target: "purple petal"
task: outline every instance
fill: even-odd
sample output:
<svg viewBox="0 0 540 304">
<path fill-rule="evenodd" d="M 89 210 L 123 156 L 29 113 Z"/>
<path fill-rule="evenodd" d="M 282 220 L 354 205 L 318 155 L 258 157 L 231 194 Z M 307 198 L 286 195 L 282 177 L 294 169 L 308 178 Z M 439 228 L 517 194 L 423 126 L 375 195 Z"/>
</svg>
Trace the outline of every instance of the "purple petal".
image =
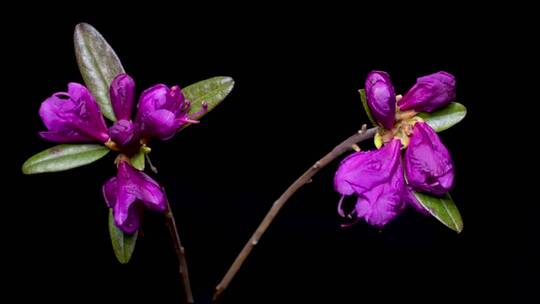
<svg viewBox="0 0 540 304">
<path fill-rule="evenodd" d="M 135 169 L 127 161 L 121 160 L 118 164 L 118 169 L 117 176 L 110 179 L 103 186 L 102 191 L 106 202 L 109 207 L 113 208 L 113 212 L 115 223 L 120 229 L 126 233 L 132 233 L 136 231 L 140 224 L 140 218 L 143 212 L 143 205 L 152 210 L 163 212 L 167 206 L 165 195 L 158 183 L 142 172 Z"/>
<path fill-rule="evenodd" d="M 399 140 L 394 140 L 378 150 L 366 152 L 357 152 L 343 160 L 339 167 L 334 180 L 335 189 L 342 195 L 351 195 L 357 193 L 358 199 L 355 210 L 357 217 L 364 218 L 368 223 L 379 227 L 383 226 L 403 211 L 403 207 L 402 196 L 404 188 L 404 182 L 403 171 L 401 163 L 401 144 Z"/>
<path fill-rule="evenodd" d="M 116 116 L 117 120 L 129 120 L 131 117 L 132 111 L 135 95 L 135 82 L 129 75 L 125 74 L 120 74 L 113 79 L 110 88 L 110 93 L 111 103 Z"/>
<path fill-rule="evenodd" d="M 124 233 L 131 234 L 138 230 L 140 223 L 140 218 L 143 212 L 142 206 L 139 202 L 135 202 L 129 205 L 124 205 L 129 209 L 125 210 L 120 208 L 113 209 L 113 214 L 117 227 L 121 229 Z"/>
<path fill-rule="evenodd" d="M 114 208 L 116 204 L 116 201 L 118 193 L 118 189 L 117 178 L 113 177 L 108 180 L 105 183 L 102 188 L 102 190 L 105 200 L 106 203 L 109 208 Z"/>
<path fill-rule="evenodd" d="M 54 142 L 61 143 L 87 142 L 93 140 L 81 134 L 74 132 L 68 130 L 68 131 L 61 132 L 51 131 L 43 131 L 39 132 L 39 134 L 43 139 Z"/>
<path fill-rule="evenodd" d="M 444 71 L 441 71 L 433 74 L 418 78 L 416 83 L 403 97 L 398 103 L 399 108 L 404 111 L 407 110 L 413 110 L 417 112 L 431 112 L 446 105 L 456 99 L 455 90 L 456 82 L 454 76 Z"/>
<path fill-rule="evenodd" d="M 162 140 L 169 139 L 177 132 L 179 128 L 191 119 L 186 115 L 189 110 L 189 104 L 186 100 L 180 88 L 176 85 L 170 89 L 167 86 L 159 84 L 145 91 L 140 98 L 136 120 L 141 127 L 141 136 L 144 138 L 156 137 Z"/>
<path fill-rule="evenodd" d="M 413 190 L 408 186 L 406 186 L 404 191 L 403 198 L 404 202 L 408 205 L 412 207 L 417 211 L 425 215 L 429 215 L 429 213 L 419 202 L 415 196 L 412 192 Z"/>
<path fill-rule="evenodd" d="M 167 101 L 167 96 L 169 89 L 166 85 L 158 84 L 144 91 L 141 95 L 139 100 L 136 121 L 141 120 L 144 116 L 149 114 L 161 108 Z"/>
<path fill-rule="evenodd" d="M 115 176 L 106 182 L 103 187 L 102 190 L 106 203 L 109 208 L 113 208 L 113 215 L 116 226 L 120 228 L 124 232 L 129 234 L 133 233 L 138 229 L 140 217 L 142 210 L 139 203 L 136 202 L 133 196 L 118 187 L 118 179 Z"/>
<path fill-rule="evenodd" d="M 109 130 L 110 137 L 112 141 L 113 141 L 121 146 L 127 146 L 133 144 L 137 142 L 139 138 L 139 131 L 137 126 L 132 122 L 128 120 L 118 120 Z"/>
<path fill-rule="evenodd" d="M 45 139 L 57 142 L 65 143 L 70 142 L 106 142 L 109 138 L 106 126 L 97 104 L 87 89 L 82 85 L 75 83 L 68 84 L 68 93 L 58 92 L 45 100 L 41 105 L 39 113 L 48 131 L 39 133 Z"/>
<path fill-rule="evenodd" d="M 155 137 L 164 140 L 171 138 L 176 132 L 182 124 L 182 121 L 176 119 L 175 115 L 171 112 L 167 110 L 158 110 L 144 116 L 144 117 L 141 121 L 141 132 L 142 136 L 147 137 Z"/>
<path fill-rule="evenodd" d="M 174 113 L 177 118 L 185 113 L 182 112 L 184 111 L 183 107 L 185 102 L 185 98 L 183 93 L 179 86 L 173 86 L 169 92 L 167 102 L 162 108 L 170 111 Z"/>
<path fill-rule="evenodd" d="M 393 174 L 398 171 L 398 167 L 401 167 L 400 158 L 400 151 L 401 145 L 399 140 L 394 140 L 377 150 L 357 152 L 344 159 L 339 166 L 334 179 L 334 183 L 336 191 L 344 195 L 350 195 L 356 192 L 354 188 L 367 190 L 390 180 Z"/>
<path fill-rule="evenodd" d="M 402 195 L 404 184 L 403 178 L 401 174 L 395 174 L 392 182 L 386 184 L 382 184 L 360 194 L 355 208 L 357 216 L 365 219 L 367 223 L 377 227 L 381 227 L 385 225 L 393 219 L 403 211 L 404 207 L 402 200 Z"/>
<path fill-rule="evenodd" d="M 396 107 L 396 96 L 389 76 L 386 72 L 378 71 L 373 71 L 368 74 L 365 84 L 366 95 L 368 104 L 372 114 L 377 122 L 387 129 L 391 129 L 393 126 L 395 121 Z"/>
<path fill-rule="evenodd" d="M 409 185 L 416 191 L 428 192 L 437 195 L 441 195 L 446 193 L 452 188 L 454 177 L 454 166 L 449 152 L 433 129 L 426 123 L 419 122 L 415 124 L 408 148 L 405 153 L 405 170 Z"/>
<path fill-rule="evenodd" d="M 132 167 L 128 162 L 122 161 L 119 165 L 119 179 L 122 175 L 127 181 L 124 185 L 126 192 L 128 192 L 146 205 L 149 209 L 162 212 L 166 210 L 166 200 L 162 189 L 157 182 L 144 173 Z"/>
</svg>

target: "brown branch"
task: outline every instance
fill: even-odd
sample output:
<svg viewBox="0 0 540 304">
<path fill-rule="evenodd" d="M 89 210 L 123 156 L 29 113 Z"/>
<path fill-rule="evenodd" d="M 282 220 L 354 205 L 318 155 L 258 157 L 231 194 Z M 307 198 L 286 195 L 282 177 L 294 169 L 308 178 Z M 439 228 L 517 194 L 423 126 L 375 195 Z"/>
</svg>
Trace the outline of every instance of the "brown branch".
<svg viewBox="0 0 540 304">
<path fill-rule="evenodd" d="M 304 185 L 311 182 L 312 177 L 321 169 L 344 153 L 352 149 L 358 143 L 374 136 L 378 128 L 367 129 L 366 125 L 363 125 L 361 130 L 354 134 L 338 145 L 330 152 L 318 161 L 312 166 L 292 184 L 288 188 L 275 202 L 258 227 L 241 251 L 221 281 L 217 286 L 215 290 L 213 300 L 217 301 L 236 274 L 254 247 L 259 241 L 262 236 L 274 219 L 280 210 L 292 195 Z"/>
<path fill-rule="evenodd" d="M 194 303 L 194 300 L 191 289 L 187 263 L 184 246 L 182 246 L 175 219 L 169 202 L 167 197 L 165 195 L 167 202 L 167 209 L 165 214 L 166 222 L 171 238 L 173 242 L 179 265 L 178 270 L 181 276 L 181 284 L 183 285 L 185 296 L 185 303 Z M 164 194 L 166 189 L 162 188 L 164 192 Z"/>
<path fill-rule="evenodd" d="M 176 223 L 170 203 L 166 194 L 165 188 L 162 186 L 161 188 L 165 196 L 166 204 L 165 218 L 167 227 L 170 234 L 178 261 L 178 269 L 180 276 L 180 280 L 184 290 L 184 295 L 185 297 L 183 303 L 187 303 L 189 304 L 194 303 L 194 300 L 191 288 L 188 269 L 184 246 L 183 248 L 180 237 Z M 152 163 L 147 153 L 145 155 L 146 160 L 151 170 L 155 174 L 157 174 L 157 169 Z"/>
</svg>

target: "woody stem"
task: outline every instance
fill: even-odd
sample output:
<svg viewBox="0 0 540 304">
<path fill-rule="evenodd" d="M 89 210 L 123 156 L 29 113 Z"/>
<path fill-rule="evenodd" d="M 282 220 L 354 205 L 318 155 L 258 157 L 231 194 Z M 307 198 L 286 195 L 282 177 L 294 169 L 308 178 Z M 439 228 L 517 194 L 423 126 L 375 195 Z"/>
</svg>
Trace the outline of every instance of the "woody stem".
<svg viewBox="0 0 540 304">
<path fill-rule="evenodd" d="M 297 179 L 287 189 L 274 203 L 260 224 L 234 261 L 221 281 L 217 286 L 215 290 L 213 300 L 217 301 L 228 286 L 254 247 L 268 228 L 278 213 L 291 196 L 304 185 L 310 182 L 313 176 L 321 169 L 344 153 L 351 150 L 356 144 L 372 137 L 376 134 L 377 128 L 373 128 L 367 129 L 366 125 L 362 125 L 362 129 L 339 144 L 330 152 L 314 164 Z"/>
<path fill-rule="evenodd" d="M 178 271 L 180 275 L 180 279 L 184 292 L 185 297 L 183 303 L 187 303 L 190 304 L 194 302 L 189 276 L 187 261 L 184 247 L 182 245 L 178 229 L 170 203 L 166 194 L 165 188 L 162 185 L 162 190 L 164 194 L 166 202 L 166 206 L 165 217 L 167 227 L 171 237 L 171 240 L 173 244 L 178 261 Z M 150 158 L 147 153 L 145 156 L 148 163 L 152 171 L 156 174 L 158 169 L 154 166 L 153 166 L 151 162 Z"/>
<path fill-rule="evenodd" d="M 178 270 L 181 276 L 181 282 L 183 286 L 185 295 L 185 303 L 194 303 L 194 300 L 191 289 L 189 276 L 187 262 L 185 254 L 185 250 L 182 245 L 178 230 L 174 216 L 169 202 L 166 197 L 167 203 L 167 209 L 165 215 L 166 223 L 174 246 L 178 261 L 179 265 Z M 163 189 L 164 193 L 165 191 L 164 187 Z"/>
</svg>

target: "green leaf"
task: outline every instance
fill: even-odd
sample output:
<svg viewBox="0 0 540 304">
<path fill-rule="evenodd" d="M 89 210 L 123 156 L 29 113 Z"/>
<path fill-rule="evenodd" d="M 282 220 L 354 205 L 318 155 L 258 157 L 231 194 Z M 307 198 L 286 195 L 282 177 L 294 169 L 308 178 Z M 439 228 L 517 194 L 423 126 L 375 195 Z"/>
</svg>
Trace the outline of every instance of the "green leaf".
<svg viewBox="0 0 540 304">
<path fill-rule="evenodd" d="M 112 209 L 109 209 L 109 232 L 112 244 L 113 249 L 116 257 L 121 264 L 127 264 L 132 256 L 134 250 L 138 235 L 138 231 L 132 234 L 126 234 L 115 225 L 113 213 Z"/>
<path fill-rule="evenodd" d="M 415 196 L 418 200 L 421 205 L 432 215 L 445 225 L 451 229 L 457 232 L 461 232 L 463 228 L 463 222 L 461 216 L 457 207 L 452 199 L 448 193 L 442 197 L 436 197 L 428 195 L 423 193 L 413 192 Z"/>
<path fill-rule="evenodd" d="M 91 92 L 98 103 L 104 116 L 113 121 L 116 120 L 111 104 L 109 96 L 109 86 L 113 79 L 119 74 L 124 73 L 124 70 L 119 59 L 114 51 L 104 38 L 95 28 L 88 24 L 84 23 L 80 23 L 75 27 L 74 38 L 75 52 L 80 71 L 86 85 Z"/>
<path fill-rule="evenodd" d="M 230 77 L 222 76 L 218 76 L 201 81 L 186 87 L 182 90 L 185 96 L 191 103 L 191 107 L 189 113 L 190 115 L 194 115 L 201 110 L 203 102 L 208 103 L 207 111 L 198 116 L 194 116 L 193 119 L 199 119 L 214 108 L 225 99 L 225 98 L 232 90 L 234 86 L 234 80 Z"/>
<path fill-rule="evenodd" d="M 106 147 L 102 145 L 92 144 L 61 144 L 43 151 L 31 157 L 23 164 L 22 168 L 23 174 L 31 174 L 62 171 L 78 167 L 89 164 L 105 156 L 110 150 Z"/>
<path fill-rule="evenodd" d="M 365 89 L 360 89 L 359 91 L 361 99 L 362 104 L 367 115 L 369 120 L 370 120 L 373 125 L 374 126 L 378 126 L 378 125 L 373 117 L 370 109 L 367 102 L 367 98 L 366 96 Z"/>
<path fill-rule="evenodd" d="M 131 156 L 130 162 L 133 167 L 141 171 L 143 171 L 145 167 L 145 154 L 143 150 L 144 149 L 140 149 L 132 158 Z"/>
<path fill-rule="evenodd" d="M 418 116 L 428 123 L 436 132 L 439 132 L 447 129 L 458 123 L 465 117 L 467 112 L 466 107 L 461 104 L 456 102 L 452 102 L 444 108 L 434 112 L 430 113 L 419 113 Z"/>
</svg>

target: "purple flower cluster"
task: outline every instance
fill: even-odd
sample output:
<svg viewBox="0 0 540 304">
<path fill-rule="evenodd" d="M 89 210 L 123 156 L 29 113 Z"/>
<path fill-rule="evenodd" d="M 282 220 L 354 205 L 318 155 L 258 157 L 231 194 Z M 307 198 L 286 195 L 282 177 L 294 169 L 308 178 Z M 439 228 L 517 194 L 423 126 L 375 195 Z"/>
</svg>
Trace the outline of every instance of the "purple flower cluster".
<svg viewBox="0 0 540 304">
<path fill-rule="evenodd" d="M 357 220 L 363 218 L 370 224 L 381 228 L 403 211 L 406 205 L 410 205 L 422 213 L 427 212 L 416 199 L 412 191 L 423 192 L 435 195 L 443 195 L 451 189 L 454 181 L 454 166 L 449 152 L 432 128 L 418 117 L 412 117 L 417 112 L 431 112 L 448 104 L 455 98 L 455 78 L 450 74 L 442 71 L 418 78 L 416 84 L 401 98 L 397 97 L 388 74 L 380 71 L 373 71 L 368 75 L 365 88 L 368 105 L 375 119 L 382 127 L 384 145 L 378 150 L 354 153 L 342 161 L 335 175 L 334 183 L 336 191 L 342 195 L 338 208 L 339 215 Z M 357 200 L 354 209 L 346 214 L 342 207 L 343 198 L 356 194 Z M 399 114 L 408 113 L 413 115 L 397 115 L 396 110 Z"/>
<path fill-rule="evenodd" d="M 132 233 L 138 229 L 140 216 L 143 206 L 155 211 L 164 211 L 166 207 L 165 195 L 157 182 L 144 173 L 132 167 L 127 157 L 137 152 L 143 144 L 153 139 L 168 140 L 185 125 L 199 122 L 192 118 L 202 114 L 188 115 L 191 105 L 178 86 L 168 87 L 162 84 L 156 85 L 144 91 L 139 98 L 135 119 L 131 120 L 135 98 L 135 81 L 126 74 L 120 74 L 112 82 L 110 88 L 110 97 L 113 110 L 118 120 L 108 129 L 97 103 L 87 88 L 77 83 L 68 83 L 68 92 L 55 93 L 41 104 L 39 113 L 48 131 L 40 132 L 41 137 L 50 141 L 64 143 L 99 142 L 125 155 L 117 160 L 117 176 L 108 180 L 103 187 L 103 193 L 108 206 L 112 208 L 116 225 L 126 233 Z M 204 103 L 201 111 L 207 111 Z"/>
</svg>

